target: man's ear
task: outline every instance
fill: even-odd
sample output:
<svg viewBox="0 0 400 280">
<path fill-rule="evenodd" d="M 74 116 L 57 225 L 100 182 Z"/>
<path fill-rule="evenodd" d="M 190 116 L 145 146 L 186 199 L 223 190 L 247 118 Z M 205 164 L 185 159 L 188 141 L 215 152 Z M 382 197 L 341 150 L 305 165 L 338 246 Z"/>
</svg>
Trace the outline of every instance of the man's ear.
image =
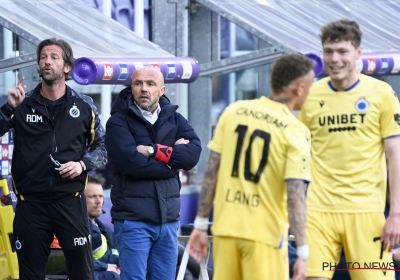
<svg viewBox="0 0 400 280">
<path fill-rule="evenodd" d="M 357 60 L 360 59 L 360 58 L 362 54 L 362 50 L 363 50 L 361 46 L 359 46 L 356 50 L 356 56 Z"/>
<path fill-rule="evenodd" d="M 67 74 L 71 72 L 71 66 L 69 64 L 65 64 L 64 67 L 64 74 Z"/>
<path fill-rule="evenodd" d="M 165 86 L 162 86 L 161 91 L 160 89 L 159 97 L 161 97 L 165 92 L 165 88 L 166 90 Z"/>
<path fill-rule="evenodd" d="M 300 81 L 299 81 L 296 86 L 295 95 L 299 97 L 301 97 L 302 96 L 304 92 L 304 88 L 305 86 L 304 82 Z"/>
</svg>

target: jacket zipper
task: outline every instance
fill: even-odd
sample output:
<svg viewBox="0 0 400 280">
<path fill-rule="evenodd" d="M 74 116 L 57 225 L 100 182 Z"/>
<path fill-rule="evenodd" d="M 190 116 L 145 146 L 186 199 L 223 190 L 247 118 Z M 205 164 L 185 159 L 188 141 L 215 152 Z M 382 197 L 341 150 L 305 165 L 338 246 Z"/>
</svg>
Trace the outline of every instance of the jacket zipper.
<svg viewBox="0 0 400 280">
<path fill-rule="evenodd" d="M 57 151 L 56 134 L 56 126 L 54 118 L 54 116 L 50 117 L 51 116 L 48 116 L 49 120 L 51 117 L 52 121 L 50 122 L 52 127 L 52 132 L 53 136 L 52 143 L 53 147 L 52 148 L 54 155 Z M 53 171 L 50 176 L 50 186 L 54 192 L 53 187 Z"/>
<path fill-rule="evenodd" d="M 52 138 L 53 149 L 52 147 L 53 153 L 56 153 L 57 151 L 57 149 L 55 130 L 54 117 L 48 117 L 52 119 L 51 124 L 52 124 L 53 140 Z M 50 176 L 50 186 L 54 192 L 53 187 L 53 171 Z"/>
<path fill-rule="evenodd" d="M 54 125 L 53 130 L 53 150 L 55 154 L 57 151 L 56 135 L 56 125 L 54 121 L 54 116 L 52 117 Z"/>
</svg>

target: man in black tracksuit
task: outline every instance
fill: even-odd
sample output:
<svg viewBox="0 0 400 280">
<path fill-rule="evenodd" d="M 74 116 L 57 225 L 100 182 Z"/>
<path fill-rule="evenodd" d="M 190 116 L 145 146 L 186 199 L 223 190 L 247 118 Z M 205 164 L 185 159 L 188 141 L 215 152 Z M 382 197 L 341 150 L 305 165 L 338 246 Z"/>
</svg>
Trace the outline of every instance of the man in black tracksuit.
<svg viewBox="0 0 400 280">
<path fill-rule="evenodd" d="M 93 280 L 93 266 L 86 203 L 83 192 L 86 183 L 87 171 L 103 166 L 106 162 L 106 152 L 104 146 L 104 130 L 100 123 L 97 110 L 91 98 L 76 92 L 65 84 L 74 66 L 72 49 L 64 40 L 46 39 L 37 46 L 37 57 L 40 74 L 43 80 L 35 89 L 25 94 L 26 86 L 22 86 L 23 78 L 19 80 L 18 85 L 8 91 L 8 100 L 0 109 L 0 135 L 4 134 L 12 127 L 15 132 L 12 171 L 15 192 L 18 198 L 15 214 L 13 234 L 19 265 L 19 280 L 45 279 L 46 264 L 54 234 L 58 239 L 66 257 L 69 280 Z"/>
</svg>

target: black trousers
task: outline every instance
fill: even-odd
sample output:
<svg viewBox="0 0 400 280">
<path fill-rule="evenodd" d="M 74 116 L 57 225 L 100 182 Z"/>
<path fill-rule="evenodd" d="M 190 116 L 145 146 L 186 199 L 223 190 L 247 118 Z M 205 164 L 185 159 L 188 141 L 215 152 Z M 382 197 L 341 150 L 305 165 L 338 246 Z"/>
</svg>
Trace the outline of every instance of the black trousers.
<svg viewBox="0 0 400 280">
<path fill-rule="evenodd" d="M 91 247 L 89 224 L 86 205 L 86 199 L 83 192 L 76 196 L 72 196 L 50 203 L 40 203 L 25 201 L 18 201 L 15 212 L 15 217 L 13 227 L 15 244 L 19 266 L 19 280 L 45 279 L 47 262 L 50 251 L 50 246 L 55 234 L 58 239 L 66 258 L 67 272 L 70 280 L 93 280 L 93 263 Z"/>
</svg>

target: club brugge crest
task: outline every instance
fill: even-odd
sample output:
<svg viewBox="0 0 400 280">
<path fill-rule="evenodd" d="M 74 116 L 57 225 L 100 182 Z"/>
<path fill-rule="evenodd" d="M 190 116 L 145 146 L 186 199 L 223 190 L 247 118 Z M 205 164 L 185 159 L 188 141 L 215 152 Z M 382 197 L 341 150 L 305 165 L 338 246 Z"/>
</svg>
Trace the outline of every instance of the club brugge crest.
<svg viewBox="0 0 400 280">
<path fill-rule="evenodd" d="M 18 251 L 19 250 L 23 247 L 22 246 L 21 242 L 17 239 L 17 241 L 15 243 L 15 247 Z"/>
<path fill-rule="evenodd" d="M 366 112 L 369 108 L 370 105 L 369 104 L 365 98 L 363 97 L 362 97 L 356 102 L 355 106 L 356 110 L 361 113 Z"/>
<path fill-rule="evenodd" d="M 69 109 L 69 113 L 72 117 L 76 118 L 79 117 L 80 113 L 80 111 L 75 104 L 74 104 L 70 110 Z"/>
</svg>

